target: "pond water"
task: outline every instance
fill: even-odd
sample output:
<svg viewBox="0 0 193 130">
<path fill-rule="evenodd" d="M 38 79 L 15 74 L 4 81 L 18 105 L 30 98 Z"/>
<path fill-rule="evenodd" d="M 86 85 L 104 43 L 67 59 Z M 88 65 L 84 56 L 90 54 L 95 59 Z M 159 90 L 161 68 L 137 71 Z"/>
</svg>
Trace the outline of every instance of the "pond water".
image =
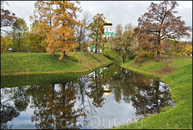
<svg viewBox="0 0 193 130">
<path fill-rule="evenodd" d="M 119 65 L 114 64 L 107 67 L 101 68 L 88 74 L 82 76 L 71 81 L 65 82 L 62 81 L 56 84 L 41 84 L 12 87 L 3 86 L 1 89 L 1 128 L 5 128 L 22 129 L 26 128 L 31 129 L 46 129 L 53 128 L 51 129 L 78 128 L 82 129 L 93 128 L 110 128 L 137 121 L 139 119 L 154 113 L 159 113 L 161 107 L 175 104 L 171 97 L 170 90 L 166 83 L 147 78 L 141 75 L 120 67 Z"/>
</svg>

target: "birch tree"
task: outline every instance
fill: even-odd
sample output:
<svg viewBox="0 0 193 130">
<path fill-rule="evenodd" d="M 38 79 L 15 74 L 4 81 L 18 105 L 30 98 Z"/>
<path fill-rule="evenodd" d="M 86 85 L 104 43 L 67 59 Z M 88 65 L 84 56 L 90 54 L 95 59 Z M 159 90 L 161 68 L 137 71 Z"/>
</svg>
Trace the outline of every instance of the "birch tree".
<svg viewBox="0 0 193 130">
<path fill-rule="evenodd" d="M 88 46 L 89 37 L 88 36 L 89 30 L 85 27 L 90 23 L 90 19 L 91 15 L 88 11 L 84 11 L 86 12 L 83 12 L 83 16 L 81 21 L 79 22 L 81 22 L 85 25 L 83 26 L 77 26 L 75 29 L 76 40 L 78 44 L 77 50 L 80 51 L 81 51 L 81 61 L 79 62 L 82 62 L 83 56 L 83 51 L 85 51 L 85 50 Z"/>
</svg>

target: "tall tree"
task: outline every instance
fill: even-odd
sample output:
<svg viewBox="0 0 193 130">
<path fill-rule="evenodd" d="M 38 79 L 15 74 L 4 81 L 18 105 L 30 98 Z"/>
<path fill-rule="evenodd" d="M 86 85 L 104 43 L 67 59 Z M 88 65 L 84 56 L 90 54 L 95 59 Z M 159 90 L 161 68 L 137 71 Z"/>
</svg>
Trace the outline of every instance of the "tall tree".
<svg viewBox="0 0 193 130">
<path fill-rule="evenodd" d="M 41 40 L 36 42 L 36 43 L 40 48 L 41 46 L 45 48 L 49 45 L 48 44 L 46 41 L 46 35 L 51 33 L 51 32 L 53 29 L 53 25 L 54 11 L 54 7 L 53 9 L 54 4 L 53 1 L 37 1 L 36 3 L 35 1 L 34 7 L 35 7 L 33 16 L 30 16 L 30 21 L 32 21 L 33 22 L 31 26 L 32 30 L 30 33 L 32 37 L 31 38 L 35 36 L 38 36 L 38 39 Z M 38 49 L 40 49 L 39 47 Z"/>
<path fill-rule="evenodd" d="M 19 51 L 24 51 L 24 50 L 27 45 L 28 39 L 29 41 L 28 32 L 29 31 L 27 25 L 27 24 L 23 18 L 18 18 L 18 24 L 19 28 L 16 27 L 18 26 L 13 25 L 12 30 L 13 43 L 12 45 L 13 51 L 17 51 L 21 52 Z"/>
<path fill-rule="evenodd" d="M 89 38 L 88 37 L 89 33 L 88 35 L 89 31 L 88 33 L 89 30 L 85 27 L 90 23 L 90 13 L 88 11 L 84 11 L 86 12 L 83 12 L 83 16 L 81 22 L 85 25 L 83 26 L 77 26 L 75 29 L 76 40 L 79 46 L 77 48 L 78 51 L 81 51 L 81 61 L 82 63 L 83 52 L 85 49 L 87 47 Z"/>
<path fill-rule="evenodd" d="M 83 14 L 82 17 L 81 21 L 79 21 L 85 25 L 83 26 L 79 26 L 75 28 L 75 31 L 76 39 L 79 45 L 77 48 L 78 52 L 79 51 L 81 50 L 81 46 L 84 41 L 86 41 L 86 37 L 88 37 L 89 33 L 88 35 L 89 32 L 87 28 L 85 27 L 89 25 L 91 19 L 89 18 L 91 18 L 91 14 L 87 11 L 85 11 L 81 14 Z"/>
<path fill-rule="evenodd" d="M 122 57 L 123 63 L 124 61 L 125 63 L 126 57 L 128 54 L 132 54 L 133 49 L 135 48 L 137 39 L 133 34 L 134 32 L 134 28 L 132 24 L 128 24 L 125 26 L 125 30 L 123 34 L 123 29 L 121 24 L 120 24 L 118 25 L 117 25 L 116 29 L 116 33 L 115 37 L 110 37 L 109 42 L 110 49 L 114 50 Z"/>
<path fill-rule="evenodd" d="M 43 52 L 41 51 L 46 52 L 46 47 L 44 43 L 45 43 L 45 37 L 41 35 L 39 35 L 37 31 L 37 27 L 32 26 L 31 30 L 28 34 L 30 41 L 28 44 L 29 47 L 31 51 L 36 52 L 41 52 L 39 53 Z"/>
<path fill-rule="evenodd" d="M 105 39 L 105 37 L 103 37 L 104 33 L 104 27 L 103 27 L 105 16 L 104 18 L 103 14 L 96 14 L 93 18 L 93 22 L 89 24 L 87 28 L 92 31 L 91 32 L 89 35 L 89 36 L 92 40 L 90 46 L 95 46 L 95 52 L 96 54 L 98 50 L 99 52 L 99 48 L 104 46 L 105 42 L 108 42 Z"/>
<path fill-rule="evenodd" d="M 179 12 L 174 9 L 178 6 L 178 5 L 176 1 L 168 1 L 164 0 L 166 1 L 160 3 L 160 4 L 155 3 L 151 3 L 148 9 L 149 11 L 145 13 L 140 17 L 138 19 L 138 26 L 135 30 L 135 34 L 139 36 L 139 44 L 138 51 L 141 47 L 144 50 L 151 50 L 156 52 L 157 54 L 156 58 L 158 58 L 159 60 L 161 49 L 162 51 L 162 46 L 161 41 L 165 39 L 177 39 L 181 38 L 185 36 L 189 37 L 191 35 L 187 32 L 192 30 L 191 27 L 187 27 L 186 28 L 185 23 L 182 19 L 181 21 L 181 16 L 175 16 L 175 14 Z"/>
<path fill-rule="evenodd" d="M 49 51 L 53 56 L 54 52 L 52 51 L 60 51 L 62 52 L 60 57 L 59 60 L 63 59 L 64 55 L 65 57 L 65 52 L 67 52 L 69 53 L 73 51 L 72 55 L 74 53 L 77 46 L 77 42 L 75 42 L 75 37 L 73 29 L 75 26 L 75 25 L 79 26 L 83 26 L 83 24 L 82 24 L 76 20 L 77 17 L 76 12 L 81 12 L 81 7 L 76 6 L 76 4 L 78 5 L 81 3 L 79 2 L 60 1 L 54 1 L 52 2 L 56 5 L 56 9 L 54 11 L 55 15 L 54 16 L 54 21 L 53 25 L 54 29 L 50 34 L 47 34 L 47 41 L 49 44 L 48 46 L 49 50 Z"/>
</svg>

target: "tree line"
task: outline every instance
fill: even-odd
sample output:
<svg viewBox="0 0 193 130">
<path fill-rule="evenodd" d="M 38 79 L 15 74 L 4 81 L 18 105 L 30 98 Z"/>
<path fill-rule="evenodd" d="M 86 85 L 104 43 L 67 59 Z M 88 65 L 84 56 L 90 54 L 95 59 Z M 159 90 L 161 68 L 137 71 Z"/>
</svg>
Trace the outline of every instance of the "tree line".
<svg viewBox="0 0 193 130">
<path fill-rule="evenodd" d="M 127 58 L 139 61 L 147 57 L 154 57 L 158 62 L 161 56 L 180 55 L 188 54 L 189 56 L 192 52 L 192 42 L 187 42 L 179 41 L 179 39 L 185 37 L 189 38 L 192 27 L 185 26 L 185 21 L 181 20 L 181 16 L 175 16 L 178 12 L 175 10 L 178 5 L 177 1 L 164 1 L 159 4 L 151 2 L 147 12 L 145 12 L 142 16 L 138 18 L 138 26 L 136 27 L 130 23 L 126 25 L 124 29 L 121 24 L 117 25 L 116 30 L 116 35 L 109 38 L 104 37 L 104 28 L 105 18 L 103 14 L 96 14 L 92 20 L 90 14 L 87 10 L 83 12 L 80 6 L 80 2 L 60 1 L 37 1 L 34 5 L 34 12 L 33 16 L 30 16 L 30 21 L 32 22 L 30 31 L 26 24 L 25 20 L 21 18 L 17 18 L 10 10 L 5 10 L 2 5 L 1 14 L 1 29 L 8 26 L 12 28 L 10 32 L 3 30 L 6 34 L 5 36 L 1 35 L 1 52 L 7 52 L 10 47 L 15 51 L 30 52 L 49 52 L 52 56 L 57 52 L 61 52 L 59 59 L 63 59 L 67 55 L 73 55 L 77 51 L 86 51 L 89 46 L 92 48 L 94 53 L 98 53 L 101 48 L 104 55 L 110 58 L 120 55 L 124 63 Z M 77 14 L 82 12 L 83 16 L 79 21 Z M 5 4 L 5 2 L 1 0 L 1 5 Z"/>
</svg>

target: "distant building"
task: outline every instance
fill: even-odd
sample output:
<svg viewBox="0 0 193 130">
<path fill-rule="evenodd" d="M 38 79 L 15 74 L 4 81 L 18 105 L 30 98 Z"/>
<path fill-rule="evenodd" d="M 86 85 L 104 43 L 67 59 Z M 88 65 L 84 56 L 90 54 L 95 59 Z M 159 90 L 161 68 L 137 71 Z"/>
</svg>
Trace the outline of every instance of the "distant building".
<svg viewBox="0 0 193 130">
<path fill-rule="evenodd" d="M 112 27 L 113 24 L 111 20 L 107 17 L 106 21 L 105 19 L 104 28 L 104 35 L 107 39 L 112 36 L 115 36 L 115 33 L 113 31 L 113 25 Z"/>
</svg>

